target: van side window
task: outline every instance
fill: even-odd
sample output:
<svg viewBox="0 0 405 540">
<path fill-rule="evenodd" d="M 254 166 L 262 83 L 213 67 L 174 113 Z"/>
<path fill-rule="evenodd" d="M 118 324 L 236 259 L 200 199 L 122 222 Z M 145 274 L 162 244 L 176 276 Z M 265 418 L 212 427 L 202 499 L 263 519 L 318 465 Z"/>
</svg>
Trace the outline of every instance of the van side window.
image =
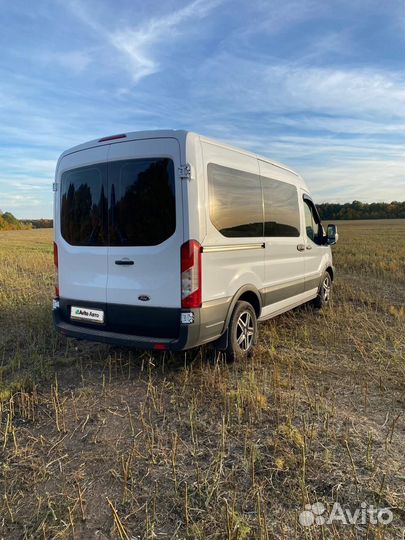
<svg viewBox="0 0 405 540">
<path fill-rule="evenodd" d="M 174 234 L 176 226 L 174 165 L 172 160 L 167 158 L 147 158 L 108 162 L 109 201 L 110 205 L 109 230 L 110 246 L 145 246 L 158 245 Z"/>
<path fill-rule="evenodd" d="M 254 174 L 210 163 L 208 167 L 209 201 L 209 207 L 211 222 L 220 233 L 226 237 L 255 237 L 263 235 L 263 225 L 262 196 L 259 176 Z"/>
<path fill-rule="evenodd" d="M 315 243 L 321 245 L 323 242 L 323 228 L 313 207 L 313 204 L 308 200 L 304 198 L 304 213 L 305 219 L 306 233 L 307 237 L 311 239 Z"/>
<path fill-rule="evenodd" d="M 300 237 L 300 216 L 297 190 L 295 186 L 284 182 L 272 179 L 261 177 L 263 193 L 265 218 L 264 229 L 264 235 L 268 237 Z"/>
<path fill-rule="evenodd" d="M 107 236 L 106 209 L 107 203 L 106 192 L 107 164 L 101 164 L 77 168 L 64 172 L 61 177 L 61 235 L 70 245 L 87 246 L 94 246 L 107 245 Z"/>
</svg>

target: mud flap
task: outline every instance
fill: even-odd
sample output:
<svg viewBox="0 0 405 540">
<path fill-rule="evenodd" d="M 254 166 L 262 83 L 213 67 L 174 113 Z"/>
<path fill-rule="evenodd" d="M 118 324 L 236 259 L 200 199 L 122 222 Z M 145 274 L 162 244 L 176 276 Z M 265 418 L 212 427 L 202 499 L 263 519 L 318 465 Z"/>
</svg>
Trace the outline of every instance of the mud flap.
<svg viewBox="0 0 405 540">
<path fill-rule="evenodd" d="M 228 328 L 221 337 L 213 343 L 213 347 L 217 350 L 222 351 L 226 350 L 228 346 L 228 335 L 229 333 Z"/>
</svg>

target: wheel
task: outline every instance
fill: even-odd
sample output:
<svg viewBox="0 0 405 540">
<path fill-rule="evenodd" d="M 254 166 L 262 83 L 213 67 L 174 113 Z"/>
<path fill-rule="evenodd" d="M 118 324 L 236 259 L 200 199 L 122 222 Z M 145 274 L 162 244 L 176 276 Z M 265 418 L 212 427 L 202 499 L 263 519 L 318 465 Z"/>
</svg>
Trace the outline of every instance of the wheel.
<svg viewBox="0 0 405 540">
<path fill-rule="evenodd" d="M 324 307 L 329 303 L 331 295 L 332 285 L 332 280 L 330 275 L 327 271 L 323 274 L 322 278 L 317 297 L 314 299 L 313 304 L 318 310 Z"/>
<path fill-rule="evenodd" d="M 250 303 L 243 301 L 238 301 L 236 304 L 231 317 L 228 328 L 228 345 L 226 351 L 227 359 L 232 360 L 246 357 L 251 353 L 253 348 L 257 341 L 257 336 L 258 332 L 257 327 L 257 320 L 255 311 Z"/>
</svg>

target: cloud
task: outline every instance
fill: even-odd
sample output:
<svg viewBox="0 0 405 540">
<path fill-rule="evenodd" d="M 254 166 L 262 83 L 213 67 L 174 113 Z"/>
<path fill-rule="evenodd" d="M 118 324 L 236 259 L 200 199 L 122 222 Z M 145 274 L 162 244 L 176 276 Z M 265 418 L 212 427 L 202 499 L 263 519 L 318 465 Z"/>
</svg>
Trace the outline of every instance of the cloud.
<svg viewBox="0 0 405 540">
<path fill-rule="evenodd" d="M 232 112 L 244 113 L 251 112 L 291 113 L 308 111 L 312 113 L 333 114 L 356 117 L 367 116 L 375 118 L 402 118 L 402 107 L 404 94 L 402 74 L 371 68 L 345 68 L 315 67 L 297 62 L 287 62 L 272 64 L 262 61 L 254 61 L 235 57 L 229 53 L 223 53 L 212 59 L 208 59 L 201 68 L 194 84 L 194 93 L 197 98 L 205 99 L 214 87 L 213 102 L 217 108 L 228 114 Z M 201 85 L 202 79 L 207 84 Z"/>
<path fill-rule="evenodd" d="M 274 123 L 300 130 L 317 131 L 324 131 L 337 134 L 358 134 L 367 135 L 378 134 L 382 135 L 395 134 L 402 134 L 403 130 L 402 122 L 398 119 L 397 121 L 392 120 L 388 123 L 385 119 L 381 118 L 369 119 L 345 117 L 329 115 L 318 115 L 315 113 L 310 114 L 299 115 L 295 118 L 287 116 L 276 117 L 272 119 Z"/>
<path fill-rule="evenodd" d="M 403 181 L 403 174 L 404 164 L 401 160 L 385 159 L 366 160 L 350 159 L 341 162 L 340 164 L 336 163 L 329 167 L 313 166 L 304 167 L 302 172 L 313 192 L 317 202 L 346 202 L 354 200 L 360 200 L 364 202 L 377 202 L 397 200 L 403 201 L 405 197 L 405 189 Z"/>
<path fill-rule="evenodd" d="M 257 11 L 258 17 L 257 21 L 252 30 L 256 32 L 264 31 L 273 34 L 277 34 L 281 33 L 287 29 L 291 31 L 296 24 L 300 24 L 315 16 L 318 18 L 330 10 L 327 2 L 312 0 L 290 0 L 287 2 L 284 0 L 273 0 L 271 3 L 267 0 L 261 0 L 256 3 L 252 3 L 252 9 Z"/>
<path fill-rule="evenodd" d="M 32 207 L 35 206 L 35 207 L 40 206 L 43 201 L 42 200 L 31 195 L 23 194 L 13 194 L 5 192 L 0 192 L 0 198 L 2 202 L 3 207 L 3 211 L 9 211 L 10 208 L 13 209 L 15 208 L 19 210 L 21 215 L 21 210 L 28 210 L 32 217 Z M 23 215 L 20 217 L 24 217 Z"/>
<path fill-rule="evenodd" d="M 96 32 L 98 36 L 106 40 L 122 57 L 122 64 L 131 76 L 133 83 L 137 83 L 144 78 L 158 71 L 160 67 L 157 53 L 155 49 L 157 44 L 163 44 L 165 48 L 176 39 L 187 33 L 191 27 L 186 24 L 187 20 L 195 21 L 204 18 L 224 0 L 195 0 L 176 10 L 165 14 L 161 12 L 158 16 L 143 20 L 135 27 L 129 27 L 121 29 L 111 29 L 111 25 L 96 20 L 94 14 L 90 14 L 81 2 L 71 0 L 67 5 L 71 11 L 80 21 Z"/>
</svg>

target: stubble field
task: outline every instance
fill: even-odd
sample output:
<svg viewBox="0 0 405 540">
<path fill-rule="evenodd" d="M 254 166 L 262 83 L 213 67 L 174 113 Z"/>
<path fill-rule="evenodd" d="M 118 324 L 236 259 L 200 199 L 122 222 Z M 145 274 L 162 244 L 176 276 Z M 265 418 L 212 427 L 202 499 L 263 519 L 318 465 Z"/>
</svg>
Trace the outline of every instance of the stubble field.
<svg viewBox="0 0 405 540">
<path fill-rule="evenodd" d="M 67 339 L 55 334 L 51 320 L 51 301 L 53 289 L 52 230 L 0 232 L 0 538 L 200 538 L 231 539 L 402 538 L 405 524 L 404 493 L 404 290 L 405 224 L 403 220 L 340 222 L 338 245 L 333 249 L 337 273 L 332 304 L 320 313 L 304 306 L 261 325 L 259 346 L 252 360 L 229 364 L 205 349 L 176 355 L 133 351 Z M 298 519 L 305 506 L 320 502 L 326 507 L 322 517 L 328 517 L 336 501 L 353 514 L 357 509 L 389 507 L 394 517 L 389 525 L 369 517 L 353 526 L 337 520 L 307 527 Z"/>
</svg>

